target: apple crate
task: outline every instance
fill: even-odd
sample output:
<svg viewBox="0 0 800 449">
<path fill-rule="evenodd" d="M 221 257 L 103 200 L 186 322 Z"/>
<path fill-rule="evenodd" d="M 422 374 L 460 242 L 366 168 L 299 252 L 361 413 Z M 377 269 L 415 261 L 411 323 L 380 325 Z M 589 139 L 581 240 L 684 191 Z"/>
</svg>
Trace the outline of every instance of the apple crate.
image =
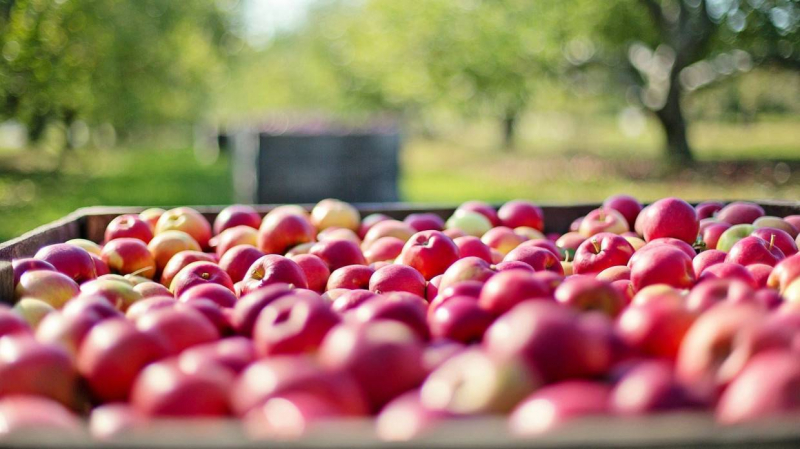
<svg viewBox="0 0 800 449">
<path fill-rule="evenodd" d="M 68 437 L 34 432 L 0 440 L 0 447 L 142 447 L 244 448 L 251 447 L 321 448 L 363 448 L 381 446 L 396 448 L 509 448 L 521 447 L 558 448 L 618 447 L 623 448 L 800 448 L 800 429 L 796 416 L 776 419 L 756 424 L 732 427 L 717 426 L 711 414 L 703 412 L 680 412 L 625 419 L 606 417 L 583 419 L 535 439 L 523 440 L 513 438 L 509 435 L 504 417 L 490 417 L 455 420 L 440 425 L 420 439 L 407 442 L 382 442 L 376 438 L 373 421 L 366 419 L 339 421 L 321 424 L 299 440 L 256 442 L 248 440 L 236 420 L 155 421 L 146 430 L 123 441 L 99 442 L 86 437 Z M 90 207 L 80 209 L 67 216 L 0 245 L 0 302 L 9 303 L 13 301 L 13 274 L 11 259 L 32 256 L 40 247 L 76 238 L 85 238 L 98 242 L 102 241 L 105 228 L 113 218 L 121 214 L 141 212 L 145 207 Z M 432 212 L 446 219 L 456 207 L 401 203 L 355 203 L 362 214 L 381 213 L 400 219 L 411 213 Z M 572 205 L 542 205 L 546 220 L 546 231 L 564 232 L 573 220 L 596 208 L 599 204 L 576 204 Z M 800 202 L 757 200 L 768 215 L 782 216 L 800 213 Z M 195 207 L 211 221 L 220 210 L 221 206 Z M 263 216 L 275 205 L 255 205 Z"/>
</svg>

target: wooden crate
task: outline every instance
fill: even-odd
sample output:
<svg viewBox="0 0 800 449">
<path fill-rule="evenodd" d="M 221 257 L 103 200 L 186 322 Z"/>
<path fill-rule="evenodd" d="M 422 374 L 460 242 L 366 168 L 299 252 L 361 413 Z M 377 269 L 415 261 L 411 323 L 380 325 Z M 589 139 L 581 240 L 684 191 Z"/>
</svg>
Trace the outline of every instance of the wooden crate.
<svg viewBox="0 0 800 449">
<path fill-rule="evenodd" d="M 379 446 L 402 448 L 506 448 L 527 447 L 550 448 L 635 448 L 800 448 L 800 422 L 798 418 L 773 419 L 758 424 L 728 428 L 717 426 L 708 413 L 672 413 L 631 419 L 605 417 L 580 420 L 554 432 L 534 439 L 518 440 L 508 435 L 503 417 L 475 418 L 450 422 L 442 425 L 421 439 L 408 442 L 381 443 L 375 436 L 373 424 L 370 420 L 342 421 L 322 424 L 307 436 L 297 441 L 252 442 L 247 439 L 236 422 L 232 420 L 197 422 L 164 421 L 155 423 L 140 435 L 134 435 L 122 441 L 98 442 L 86 437 L 66 437 L 33 432 L 0 441 L 0 447 L 121 447 L 144 448 L 166 447 L 219 448 L 273 447 L 280 448 L 363 448 Z M 105 228 L 112 219 L 120 214 L 141 212 L 142 207 L 93 207 L 80 209 L 67 216 L 0 245 L 0 301 L 13 303 L 13 273 L 10 260 L 31 256 L 43 246 L 76 238 L 85 238 L 98 242 L 102 241 Z M 399 219 L 413 212 L 432 212 L 446 218 L 453 212 L 454 206 L 436 206 L 401 203 L 356 204 L 363 215 L 380 212 Z M 596 208 L 598 204 L 577 204 L 573 205 L 543 205 L 547 231 L 564 232 L 572 221 Z M 800 213 L 800 202 L 774 201 L 759 201 L 768 215 L 782 216 Z M 195 207 L 211 221 L 223 207 Z M 258 204 L 256 208 L 263 215 L 275 206 Z"/>
</svg>

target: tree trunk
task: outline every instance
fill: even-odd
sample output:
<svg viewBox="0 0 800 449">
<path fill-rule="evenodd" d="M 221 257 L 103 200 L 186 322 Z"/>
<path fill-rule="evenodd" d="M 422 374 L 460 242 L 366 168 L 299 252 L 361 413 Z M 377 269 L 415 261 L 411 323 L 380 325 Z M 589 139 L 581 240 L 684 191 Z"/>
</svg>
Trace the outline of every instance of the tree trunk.
<svg viewBox="0 0 800 449">
<path fill-rule="evenodd" d="M 691 163 L 693 160 L 693 154 L 687 138 L 687 124 L 684 117 L 681 105 L 681 90 L 678 78 L 677 76 L 671 76 L 671 82 L 665 105 L 661 109 L 656 111 L 656 115 L 660 122 L 664 130 L 666 139 L 665 154 L 667 158 L 671 163 L 678 164 Z"/>
<path fill-rule="evenodd" d="M 513 110 L 508 110 L 503 120 L 503 150 L 509 152 L 513 150 L 515 142 L 516 128 L 518 117 L 518 112 Z"/>
</svg>

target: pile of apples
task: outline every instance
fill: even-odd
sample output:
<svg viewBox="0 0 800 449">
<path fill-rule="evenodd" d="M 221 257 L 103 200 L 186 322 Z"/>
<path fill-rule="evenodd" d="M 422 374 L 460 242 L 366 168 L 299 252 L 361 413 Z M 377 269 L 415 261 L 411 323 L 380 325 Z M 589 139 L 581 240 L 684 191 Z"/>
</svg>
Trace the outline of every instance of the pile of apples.
<svg viewBox="0 0 800 449">
<path fill-rule="evenodd" d="M 299 206 L 279 206 L 262 218 L 251 206 L 226 207 L 211 224 L 196 210 L 185 207 L 117 217 L 107 227 L 103 245 L 80 239 L 42 247 L 33 258 L 14 260 L 15 306 L 0 308 L 0 435 L 36 428 L 109 438 L 142 430 L 155 418 L 236 417 L 251 438 L 289 438 L 301 436 L 323 421 L 373 416 L 379 438 L 398 441 L 417 437 L 448 421 L 488 415 L 506 415 L 510 431 L 517 436 L 537 435 L 576 419 L 598 416 L 634 416 L 680 410 L 707 410 L 723 425 L 737 424 L 800 412 L 800 257 L 797 244 L 800 216 L 770 217 L 757 204 L 708 202 L 693 206 L 678 198 L 665 198 L 644 207 L 631 196 L 617 195 L 576 221 L 565 234 L 546 234 L 542 209 L 529 201 L 513 200 L 498 209 L 477 200 L 462 204 L 447 221 L 432 213 L 412 213 L 400 221 L 378 213 L 364 217 L 350 204 L 328 198 L 308 212 Z"/>
</svg>

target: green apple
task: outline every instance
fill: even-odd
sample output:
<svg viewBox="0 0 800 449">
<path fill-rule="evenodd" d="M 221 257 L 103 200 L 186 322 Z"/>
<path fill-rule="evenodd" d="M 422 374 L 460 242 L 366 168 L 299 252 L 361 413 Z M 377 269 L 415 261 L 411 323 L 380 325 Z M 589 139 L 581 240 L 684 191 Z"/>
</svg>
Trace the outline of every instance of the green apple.
<svg viewBox="0 0 800 449">
<path fill-rule="evenodd" d="M 477 212 L 465 210 L 456 210 L 454 214 L 448 219 L 445 225 L 447 229 L 456 228 L 471 236 L 480 237 L 492 228 L 491 222 L 483 215 Z"/>
<path fill-rule="evenodd" d="M 735 243 L 751 234 L 755 229 L 754 225 L 746 224 L 739 224 L 730 227 L 722 233 L 718 241 L 716 249 L 728 253 Z"/>
</svg>

